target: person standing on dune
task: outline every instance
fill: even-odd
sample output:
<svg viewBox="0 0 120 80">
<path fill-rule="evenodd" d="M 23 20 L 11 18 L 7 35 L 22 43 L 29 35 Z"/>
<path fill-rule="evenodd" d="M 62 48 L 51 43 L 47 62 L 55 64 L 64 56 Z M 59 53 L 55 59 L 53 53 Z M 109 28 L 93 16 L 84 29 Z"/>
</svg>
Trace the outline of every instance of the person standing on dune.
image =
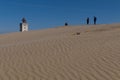
<svg viewBox="0 0 120 80">
<path fill-rule="evenodd" d="M 94 16 L 94 25 L 96 25 L 97 17 Z"/>
<path fill-rule="evenodd" d="M 89 22 L 89 17 L 88 16 L 86 21 L 88 26 Z"/>
</svg>

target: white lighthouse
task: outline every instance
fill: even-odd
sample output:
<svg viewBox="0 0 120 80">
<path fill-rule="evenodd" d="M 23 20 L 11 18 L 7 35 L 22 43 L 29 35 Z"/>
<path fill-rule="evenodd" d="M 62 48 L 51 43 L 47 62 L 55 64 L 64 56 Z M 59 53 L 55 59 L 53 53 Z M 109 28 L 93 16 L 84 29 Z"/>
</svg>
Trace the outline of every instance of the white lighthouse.
<svg viewBox="0 0 120 80">
<path fill-rule="evenodd" d="M 22 23 L 20 23 L 20 32 L 28 31 L 28 26 L 27 22 L 25 18 L 23 18 L 22 21 Z"/>
</svg>

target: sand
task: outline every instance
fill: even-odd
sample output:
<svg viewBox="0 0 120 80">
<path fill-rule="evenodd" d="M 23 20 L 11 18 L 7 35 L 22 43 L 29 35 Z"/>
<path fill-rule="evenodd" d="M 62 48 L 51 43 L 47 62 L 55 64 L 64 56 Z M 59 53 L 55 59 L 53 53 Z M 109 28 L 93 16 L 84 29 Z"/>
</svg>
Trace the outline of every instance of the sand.
<svg viewBox="0 0 120 80">
<path fill-rule="evenodd" d="M 24 32 L 23 33 L 19 32 L 7 34 L 1 34 L 0 37 L 0 80 L 120 80 L 120 24 L 112 24 L 108 25 L 93 25 L 75 26 L 61 27 L 34 31 Z M 79 34 L 77 36 L 77 33 L 81 33 Z"/>
</svg>

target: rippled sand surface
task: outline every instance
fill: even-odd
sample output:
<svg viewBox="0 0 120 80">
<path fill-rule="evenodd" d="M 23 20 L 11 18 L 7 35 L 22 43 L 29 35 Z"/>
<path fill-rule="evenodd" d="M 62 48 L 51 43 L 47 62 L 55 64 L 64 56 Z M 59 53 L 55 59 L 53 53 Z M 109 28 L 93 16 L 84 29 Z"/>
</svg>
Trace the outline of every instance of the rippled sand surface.
<svg viewBox="0 0 120 80">
<path fill-rule="evenodd" d="M 33 31 L 26 32 L 20 33 L 13 33 L 0 35 L 0 80 L 120 80 L 120 24 L 113 24 L 109 25 L 98 25 L 92 26 L 94 25 L 86 26 L 75 26 L 61 27 L 49 29 Z M 81 33 L 79 34 L 77 36 L 77 33 Z"/>
</svg>

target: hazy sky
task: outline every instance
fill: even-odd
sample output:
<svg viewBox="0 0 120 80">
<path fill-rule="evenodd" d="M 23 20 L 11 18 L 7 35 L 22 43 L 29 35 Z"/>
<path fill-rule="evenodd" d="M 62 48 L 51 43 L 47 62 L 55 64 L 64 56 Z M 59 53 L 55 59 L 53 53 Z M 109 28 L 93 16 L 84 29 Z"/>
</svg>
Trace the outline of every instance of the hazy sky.
<svg viewBox="0 0 120 80">
<path fill-rule="evenodd" d="M 90 17 L 91 21 L 92 24 L 93 22 L 93 16 L 96 16 L 98 19 L 98 23 L 101 24 L 116 23 L 120 22 L 120 0 L 0 0 L 0 33 L 16 32 L 19 31 L 19 23 L 20 23 L 22 18 L 24 17 L 26 18 L 28 23 L 29 23 L 29 28 L 32 30 L 47 28 L 55 27 L 59 26 L 63 26 L 65 22 L 67 22 L 71 25 L 78 25 L 85 24 L 85 21 L 87 17 Z"/>
</svg>

